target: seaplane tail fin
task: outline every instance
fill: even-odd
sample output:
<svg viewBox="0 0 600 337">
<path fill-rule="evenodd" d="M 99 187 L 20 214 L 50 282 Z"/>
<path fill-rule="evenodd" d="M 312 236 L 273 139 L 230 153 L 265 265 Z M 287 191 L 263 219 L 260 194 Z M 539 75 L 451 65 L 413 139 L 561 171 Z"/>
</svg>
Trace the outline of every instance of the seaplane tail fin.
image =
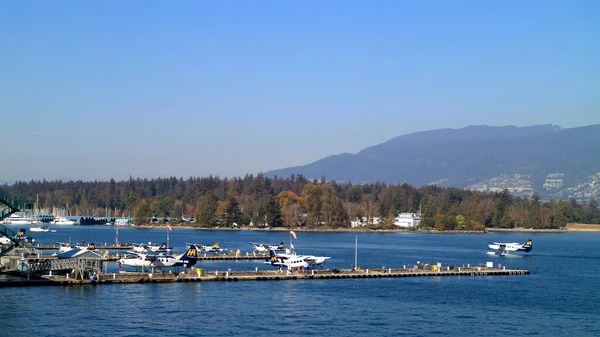
<svg viewBox="0 0 600 337">
<path fill-rule="evenodd" d="M 189 258 L 192 258 L 197 259 L 198 257 L 197 250 L 196 246 L 192 244 L 192 245 L 189 246 L 185 254 L 183 255 Z"/>
<path fill-rule="evenodd" d="M 268 262 L 272 263 L 277 262 L 278 259 L 274 251 L 270 249 L 269 252 L 269 256 L 270 254 L 268 261 Z"/>
<path fill-rule="evenodd" d="M 198 251 L 197 247 L 193 244 L 190 244 L 188 248 L 184 254 L 179 257 L 179 260 L 189 267 L 195 265 L 198 259 Z"/>
<path fill-rule="evenodd" d="M 532 250 L 533 246 L 532 240 L 530 239 L 528 239 L 524 244 L 522 248 L 523 251 L 528 252 Z"/>
</svg>

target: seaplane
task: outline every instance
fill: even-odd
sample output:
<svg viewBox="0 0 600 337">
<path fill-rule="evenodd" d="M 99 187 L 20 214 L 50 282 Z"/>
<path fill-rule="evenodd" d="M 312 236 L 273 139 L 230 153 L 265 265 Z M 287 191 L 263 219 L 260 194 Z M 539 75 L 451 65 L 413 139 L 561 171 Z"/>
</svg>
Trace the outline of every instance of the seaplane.
<svg viewBox="0 0 600 337">
<path fill-rule="evenodd" d="M 78 247 L 74 244 L 63 242 L 57 242 L 57 243 L 59 246 L 59 253 L 63 253 L 71 250 L 76 248 Z"/>
<path fill-rule="evenodd" d="M 163 252 L 166 253 L 168 249 L 166 243 L 164 243 L 160 245 L 149 242 L 147 243 L 149 244 L 139 243 L 134 243 L 133 246 L 133 251 L 137 253 Z"/>
<path fill-rule="evenodd" d="M 143 253 L 128 251 L 127 253 L 136 256 L 132 258 L 122 258 L 117 261 L 120 267 L 123 265 L 137 268 L 158 268 L 179 267 L 177 266 L 190 267 L 195 265 L 198 259 L 198 250 L 195 245 L 190 245 L 184 254 L 174 256 L 163 253 Z"/>
<path fill-rule="evenodd" d="M 52 254 L 54 256 L 60 259 L 65 258 L 73 258 L 78 256 L 88 251 L 96 251 L 96 247 L 94 243 L 86 244 L 82 241 L 82 244 L 74 244 L 61 242 L 57 242 L 59 245 L 59 251 Z"/>
<path fill-rule="evenodd" d="M 25 242 L 29 243 L 34 244 L 36 243 L 36 239 L 31 237 L 26 237 L 25 234 L 27 229 L 22 227 L 12 239 L 3 235 L 0 235 L 0 245 L 10 244 L 8 243 L 13 242 L 16 240 L 21 242 Z"/>
<path fill-rule="evenodd" d="M 277 267 L 282 268 L 286 267 L 289 271 L 294 268 L 308 268 L 323 267 L 327 260 L 331 259 L 331 257 L 322 256 L 306 255 L 300 255 L 284 253 L 277 254 L 271 250 L 270 253 L 270 257 L 263 263 L 268 264 Z"/>
<path fill-rule="evenodd" d="M 488 243 L 488 248 L 495 251 L 493 252 L 488 252 L 488 254 L 497 255 L 505 255 L 511 252 L 515 252 L 519 251 L 530 252 L 533 246 L 531 238 L 524 243 L 504 243 L 492 242 Z"/>
<path fill-rule="evenodd" d="M 255 252 L 266 253 L 272 250 L 273 251 L 277 252 L 278 251 L 285 251 L 285 247 L 283 241 L 279 244 L 275 245 L 263 244 L 261 243 L 249 242 L 249 244 L 253 245 L 253 249 Z"/>
<path fill-rule="evenodd" d="M 2 235 L 0 237 L 0 245 L 2 245 L 10 243 L 12 241 L 9 238 Z"/>
<path fill-rule="evenodd" d="M 202 252 L 216 252 L 214 253 L 222 252 L 223 250 L 220 246 L 219 242 L 215 242 L 212 246 L 208 245 L 199 245 L 201 253 Z"/>
</svg>

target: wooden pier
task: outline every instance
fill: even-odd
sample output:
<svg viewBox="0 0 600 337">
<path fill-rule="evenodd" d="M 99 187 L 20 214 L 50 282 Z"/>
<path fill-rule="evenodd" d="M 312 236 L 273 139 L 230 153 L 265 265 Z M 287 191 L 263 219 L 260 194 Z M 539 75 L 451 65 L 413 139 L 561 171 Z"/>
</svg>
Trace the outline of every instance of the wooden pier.
<svg viewBox="0 0 600 337">
<path fill-rule="evenodd" d="M 38 279 L 6 281 L 0 281 L 0 287 L 21 286 L 62 286 L 89 285 L 148 283 L 204 282 L 266 281 L 344 279 L 373 278 L 435 277 L 442 277 L 461 276 L 466 277 L 524 275 L 530 274 L 530 270 L 503 269 L 480 267 L 472 267 L 468 268 L 460 268 L 436 270 L 421 270 L 413 268 L 399 269 L 368 269 L 360 271 L 344 270 L 310 270 L 297 272 L 279 271 L 216 271 L 208 272 L 201 269 L 191 269 L 185 272 L 179 273 L 158 272 L 150 273 L 129 272 L 125 273 L 108 273 L 100 275 L 97 279 L 76 279 L 65 276 L 53 276 L 45 275 Z"/>
</svg>

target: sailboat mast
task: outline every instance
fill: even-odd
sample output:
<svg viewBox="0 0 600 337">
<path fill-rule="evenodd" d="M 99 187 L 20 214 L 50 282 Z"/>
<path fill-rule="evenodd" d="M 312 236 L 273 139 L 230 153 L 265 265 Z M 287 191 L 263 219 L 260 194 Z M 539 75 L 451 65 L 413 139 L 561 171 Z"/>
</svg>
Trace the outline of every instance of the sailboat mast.
<svg viewBox="0 0 600 337">
<path fill-rule="evenodd" d="M 358 268 L 357 259 L 357 236 L 355 236 L 355 257 L 354 268 Z"/>
</svg>

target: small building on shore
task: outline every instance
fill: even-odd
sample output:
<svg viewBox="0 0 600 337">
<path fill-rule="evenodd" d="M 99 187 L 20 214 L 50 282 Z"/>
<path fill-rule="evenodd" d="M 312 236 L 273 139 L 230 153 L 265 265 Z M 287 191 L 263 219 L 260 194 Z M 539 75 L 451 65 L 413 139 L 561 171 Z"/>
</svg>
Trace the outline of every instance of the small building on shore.
<svg viewBox="0 0 600 337">
<path fill-rule="evenodd" d="M 394 225 L 399 227 L 406 228 L 412 228 L 418 226 L 421 220 L 422 220 L 419 214 L 411 213 L 400 213 L 395 219 Z"/>
</svg>

